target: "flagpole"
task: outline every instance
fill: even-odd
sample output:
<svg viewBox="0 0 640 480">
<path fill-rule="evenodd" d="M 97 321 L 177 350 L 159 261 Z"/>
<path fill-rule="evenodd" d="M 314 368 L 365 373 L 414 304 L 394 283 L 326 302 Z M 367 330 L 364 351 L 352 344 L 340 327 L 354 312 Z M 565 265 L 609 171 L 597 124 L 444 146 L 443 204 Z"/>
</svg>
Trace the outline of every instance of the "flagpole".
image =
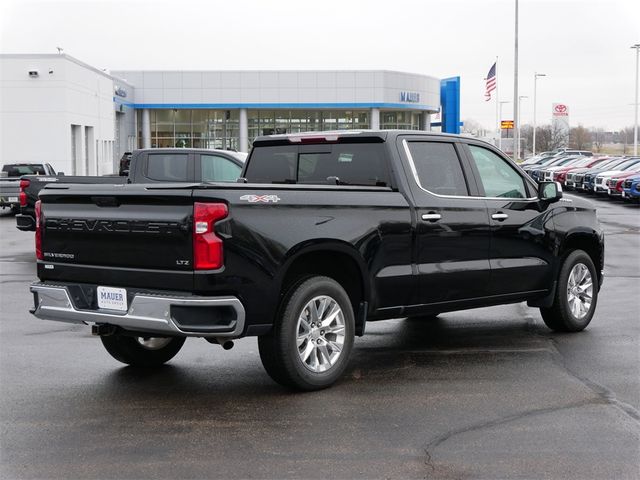
<svg viewBox="0 0 640 480">
<path fill-rule="evenodd" d="M 496 120 L 497 134 L 498 138 L 496 139 L 499 145 L 501 143 L 499 139 L 501 135 L 500 123 L 499 112 L 499 95 L 498 68 L 497 61 L 498 63 L 498 57 L 497 55 L 495 63 L 496 67 L 495 73 L 496 77 L 496 88 L 495 92 L 496 92 L 495 96 L 496 106 Z"/>
</svg>

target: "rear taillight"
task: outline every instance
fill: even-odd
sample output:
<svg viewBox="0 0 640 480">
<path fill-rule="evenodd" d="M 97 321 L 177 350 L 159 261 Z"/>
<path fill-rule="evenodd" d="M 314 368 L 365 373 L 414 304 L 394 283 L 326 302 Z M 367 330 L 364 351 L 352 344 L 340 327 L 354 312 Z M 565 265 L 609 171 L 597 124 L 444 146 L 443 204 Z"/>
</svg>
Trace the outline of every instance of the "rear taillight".
<svg viewBox="0 0 640 480">
<path fill-rule="evenodd" d="M 26 207 L 27 205 L 27 196 L 25 190 L 30 184 L 30 180 L 26 179 L 21 179 L 19 184 L 20 188 L 20 192 L 19 196 L 20 204 L 21 207 Z"/>
<path fill-rule="evenodd" d="M 36 255 L 37 259 L 42 260 L 44 259 L 42 249 L 43 225 L 41 209 L 41 202 L 39 199 L 35 204 L 35 220 L 36 226 L 35 237 L 35 241 Z"/>
<path fill-rule="evenodd" d="M 224 263 L 223 254 L 223 241 L 215 233 L 215 222 L 227 217 L 228 213 L 227 205 L 220 203 L 202 203 L 196 202 L 194 206 L 193 249 L 193 265 L 195 270 L 205 270 L 218 269 L 222 267 Z"/>
</svg>

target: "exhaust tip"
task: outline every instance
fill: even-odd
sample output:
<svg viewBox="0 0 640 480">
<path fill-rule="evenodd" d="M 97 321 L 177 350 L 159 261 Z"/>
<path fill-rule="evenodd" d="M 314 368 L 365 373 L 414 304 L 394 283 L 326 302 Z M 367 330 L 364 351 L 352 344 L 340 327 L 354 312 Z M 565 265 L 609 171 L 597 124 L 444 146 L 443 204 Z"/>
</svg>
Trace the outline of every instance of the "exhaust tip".
<svg viewBox="0 0 640 480">
<path fill-rule="evenodd" d="M 224 350 L 229 350 L 233 348 L 234 347 L 234 343 L 233 341 L 218 337 L 205 337 L 206 341 L 212 344 L 217 344 L 221 346 Z"/>
</svg>

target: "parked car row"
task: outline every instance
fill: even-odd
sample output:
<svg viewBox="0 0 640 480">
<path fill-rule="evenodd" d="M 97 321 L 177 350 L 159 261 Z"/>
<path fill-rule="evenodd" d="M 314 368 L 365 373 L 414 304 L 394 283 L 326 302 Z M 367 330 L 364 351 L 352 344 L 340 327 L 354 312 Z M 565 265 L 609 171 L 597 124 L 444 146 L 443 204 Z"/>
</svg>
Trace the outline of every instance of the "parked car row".
<svg viewBox="0 0 640 480">
<path fill-rule="evenodd" d="M 612 198 L 620 198 L 630 201 L 640 201 L 640 157 L 624 156 L 602 156 L 584 155 L 584 152 L 567 152 L 547 152 L 522 162 L 521 166 L 535 181 L 555 181 L 562 184 L 565 190 L 572 190 L 599 195 L 606 195 Z"/>
</svg>

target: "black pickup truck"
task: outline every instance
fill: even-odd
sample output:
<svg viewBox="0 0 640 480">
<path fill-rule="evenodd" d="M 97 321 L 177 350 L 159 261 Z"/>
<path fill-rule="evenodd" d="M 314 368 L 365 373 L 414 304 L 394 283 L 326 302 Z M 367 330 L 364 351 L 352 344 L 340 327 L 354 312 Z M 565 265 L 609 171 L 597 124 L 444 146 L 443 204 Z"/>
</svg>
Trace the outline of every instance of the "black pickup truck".
<svg viewBox="0 0 640 480">
<path fill-rule="evenodd" d="M 604 238 L 591 203 L 583 200 L 563 198 L 559 183 L 535 183 L 495 147 L 472 138 L 407 131 L 365 131 L 258 137 L 237 184 L 209 183 L 108 186 L 50 185 L 41 192 L 36 237 L 38 283 L 30 286 L 36 303 L 32 312 L 37 318 L 89 324 L 113 358 L 130 365 L 153 368 L 169 360 L 181 349 L 186 337 L 200 337 L 229 349 L 239 337 L 258 336 L 260 356 L 268 373 L 280 384 L 304 390 L 324 388 L 336 381 L 346 367 L 356 335 L 364 335 L 366 322 L 400 317 L 433 316 L 442 312 L 526 301 L 541 310 L 544 321 L 552 330 L 574 332 L 584 329 L 592 319 L 603 278 Z"/>
<path fill-rule="evenodd" d="M 49 183 L 80 184 L 106 184 L 110 185 L 130 183 L 150 183 L 220 181 L 235 181 L 242 169 L 246 154 L 223 150 L 171 148 L 167 149 L 140 149 L 128 154 L 120 162 L 120 175 L 90 176 L 37 175 L 24 175 L 20 177 L 19 192 L 20 213 L 16 217 L 16 227 L 23 231 L 35 231 L 35 205 L 40 191 Z"/>
</svg>

